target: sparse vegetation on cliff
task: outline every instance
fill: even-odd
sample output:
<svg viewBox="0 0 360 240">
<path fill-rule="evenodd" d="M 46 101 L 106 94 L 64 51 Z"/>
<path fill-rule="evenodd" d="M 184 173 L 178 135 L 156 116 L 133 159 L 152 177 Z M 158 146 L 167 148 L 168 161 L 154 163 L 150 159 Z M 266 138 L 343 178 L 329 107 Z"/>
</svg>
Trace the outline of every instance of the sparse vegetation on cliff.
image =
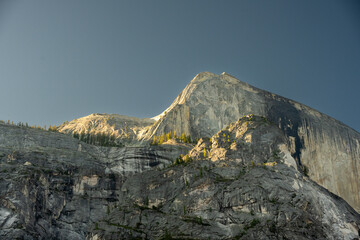
<svg viewBox="0 0 360 240">
<path fill-rule="evenodd" d="M 192 161 L 194 160 L 190 157 L 190 153 L 189 153 L 184 156 L 182 154 L 175 160 L 174 165 L 182 164 L 191 162 Z"/>
<path fill-rule="evenodd" d="M 123 147 L 123 144 L 119 143 L 116 142 L 116 137 L 114 134 L 110 135 L 105 133 L 89 133 L 81 132 L 80 134 L 76 132 L 73 132 L 72 136 L 77 139 L 84 142 L 89 144 L 102 146 L 111 147 Z M 59 132 L 59 127 L 55 125 L 49 125 L 49 127 L 45 126 L 41 127 L 42 126 L 34 125 L 32 126 L 27 123 L 20 122 L 16 124 L 12 121 L 8 120 L 7 122 L 0 120 L 0 124 L 4 124 L 21 127 L 28 128 L 43 130 L 44 131 Z M 66 125 L 67 122 L 62 123 Z"/>
<path fill-rule="evenodd" d="M 192 141 L 191 136 L 184 133 L 180 136 L 177 135 L 176 131 L 172 132 L 171 131 L 165 134 L 164 132 L 162 135 L 157 136 L 153 136 L 150 142 L 151 145 L 159 145 L 171 139 L 174 139 L 184 143 L 195 143 L 197 142 Z"/>
<path fill-rule="evenodd" d="M 114 134 L 110 135 L 108 135 L 104 133 L 88 133 L 82 132 L 79 134 L 75 132 L 72 136 L 75 138 L 79 139 L 81 141 L 85 142 L 89 144 L 102 146 L 111 147 L 123 147 L 123 144 L 116 142 L 116 137 Z"/>
<path fill-rule="evenodd" d="M 25 123 L 23 122 L 14 123 L 14 121 L 10 121 L 9 119 L 6 123 L 4 120 L 0 120 L 0 124 L 3 124 L 15 126 L 29 128 L 38 129 L 42 130 L 49 131 L 57 132 L 58 128 L 56 125 L 49 125 L 48 129 L 46 125 L 42 126 L 34 125 L 29 125 L 26 121 Z"/>
</svg>

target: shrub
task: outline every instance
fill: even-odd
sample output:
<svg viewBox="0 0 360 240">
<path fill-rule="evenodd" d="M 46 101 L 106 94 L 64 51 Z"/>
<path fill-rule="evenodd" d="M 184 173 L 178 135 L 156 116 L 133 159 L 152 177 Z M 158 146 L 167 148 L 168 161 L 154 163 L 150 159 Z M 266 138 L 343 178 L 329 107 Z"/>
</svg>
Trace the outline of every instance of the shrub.
<svg viewBox="0 0 360 240">
<path fill-rule="evenodd" d="M 308 177 L 309 175 L 309 170 L 307 166 L 303 165 L 302 164 L 302 168 L 304 175 Z"/>
<path fill-rule="evenodd" d="M 188 153 L 188 155 L 187 153 L 184 157 L 181 153 L 180 156 L 175 160 L 174 165 L 182 164 L 186 163 L 185 164 L 194 160 L 190 157 L 190 153 Z"/>
</svg>

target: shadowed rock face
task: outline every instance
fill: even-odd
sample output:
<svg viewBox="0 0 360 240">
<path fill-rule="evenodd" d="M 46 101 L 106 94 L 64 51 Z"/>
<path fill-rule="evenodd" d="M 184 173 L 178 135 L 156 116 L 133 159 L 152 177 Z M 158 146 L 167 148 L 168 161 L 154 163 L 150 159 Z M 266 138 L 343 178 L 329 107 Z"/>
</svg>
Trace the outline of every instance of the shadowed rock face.
<svg viewBox="0 0 360 240">
<path fill-rule="evenodd" d="M 68 135 L 36 129 L 0 124 L 0 239 L 85 239 L 89 228 L 106 214 L 107 206 L 111 203 L 117 201 L 119 190 L 126 177 L 156 167 L 163 167 L 168 165 L 180 155 L 188 152 L 190 148 L 183 145 L 176 146 L 166 145 L 161 146 L 129 147 L 117 148 L 88 145 Z"/>
<path fill-rule="evenodd" d="M 360 134 L 354 130 L 334 119 L 311 108 L 296 102 L 251 86 L 225 73 L 218 75 L 211 73 L 205 72 L 197 75 L 180 94 L 165 112 L 155 118 L 159 120 L 152 126 L 147 129 L 146 138 L 175 130 L 178 133 L 185 133 L 190 135 L 194 138 L 210 137 L 227 125 L 245 115 L 252 114 L 263 116 L 275 123 L 282 129 L 288 140 L 292 154 L 300 166 L 305 165 L 309 170 L 309 177 L 332 192 L 342 197 L 360 212 Z"/>
<path fill-rule="evenodd" d="M 247 116 L 214 135 L 211 139 L 201 139 L 189 154 L 193 160 L 160 170 L 151 170 L 145 173 L 135 175 L 127 179 L 122 186 L 118 202 L 112 203 L 105 218 L 96 223 L 91 232 L 90 239 L 212 239 L 353 239 L 359 237 L 360 217 L 346 202 L 332 194 L 312 181 L 297 170 L 296 163 L 286 145 L 286 138 L 282 131 L 263 117 Z"/>
</svg>

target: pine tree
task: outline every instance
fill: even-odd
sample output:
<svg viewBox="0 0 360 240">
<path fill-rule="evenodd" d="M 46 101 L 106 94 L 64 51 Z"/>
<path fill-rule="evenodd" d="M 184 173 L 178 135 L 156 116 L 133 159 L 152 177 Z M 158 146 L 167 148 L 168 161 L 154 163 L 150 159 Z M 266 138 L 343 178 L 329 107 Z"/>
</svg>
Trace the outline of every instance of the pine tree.
<svg viewBox="0 0 360 240">
<path fill-rule="evenodd" d="M 171 139 L 172 139 L 172 135 L 171 131 L 167 134 L 166 135 L 166 141 L 167 141 Z"/>
<path fill-rule="evenodd" d="M 182 135 L 182 138 L 181 138 L 183 142 L 186 142 L 186 136 L 184 132 Z"/>
<path fill-rule="evenodd" d="M 165 133 L 163 133 L 159 138 L 159 144 L 161 144 L 165 142 L 166 140 Z"/>
<path fill-rule="evenodd" d="M 151 143 L 153 145 L 158 145 L 158 141 L 157 136 L 153 136 Z"/>
</svg>

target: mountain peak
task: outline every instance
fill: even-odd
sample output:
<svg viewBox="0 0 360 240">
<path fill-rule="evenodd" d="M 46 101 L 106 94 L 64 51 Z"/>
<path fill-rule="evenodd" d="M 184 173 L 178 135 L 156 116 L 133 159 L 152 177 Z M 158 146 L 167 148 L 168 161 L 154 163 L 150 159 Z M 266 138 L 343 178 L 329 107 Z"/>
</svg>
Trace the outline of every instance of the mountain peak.
<svg viewBox="0 0 360 240">
<path fill-rule="evenodd" d="M 299 238 L 324 239 L 359 239 L 360 215 L 344 201 L 328 191 L 341 196 L 356 210 L 360 211 L 360 163 L 360 134 L 337 121 L 308 107 L 285 98 L 251 86 L 226 73 L 216 74 L 202 71 L 191 81 L 170 106 L 158 119 L 142 119 L 122 115 L 97 113 L 65 123 L 51 131 L 0 123 L 0 239 L 170 239 L 191 239 L 194 235 L 198 239 L 265 239 Z"/>
<path fill-rule="evenodd" d="M 164 112 L 155 119 L 157 122 L 149 128 L 144 138 L 149 139 L 153 136 L 175 131 L 179 134 L 190 135 L 192 139 L 210 137 L 231 123 L 244 116 L 250 114 L 266 117 L 283 131 L 287 135 L 292 156 L 298 161 L 299 167 L 305 166 L 309 168 L 309 176 L 318 183 L 344 198 L 359 211 L 360 207 L 360 196 L 358 191 L 360 184 L 357 175 L 358 170 L 352 167 L 358 163 L 360 149 L 359 144 L 360 134 L 336 120 L 309 107 L 278 95 L 259 89 L 239 80 L 227 73 L 223 73 L 219 75 L 208 72 L 201 72 L 193 79 Z M 332 166 L 338 171 L 343 173 L 335 176 L 331 175 L 329 170 L 318 166 Z M 337 167 L 340 159 L 346 159 L 341 167 Z M 347 146 L 359 150 L 349 151 Z M 344 181 L 348 184 L 348 188 L 344 190 Z"/>
<path fill-rule="evenodd" d="M 198 73 L 191 81 L 190 84 L 198 83 L 208 80 L 212 78 L 215 78 L 219 76 L 219 75 L 209 72 L 202 72 Z"/>
<path fill-rule="evenodd" d="M 230 83 L 237 84 L 242 82 L 233 76 L 225 72 L 224 72 L 219 75 L 214 73 L 208 72 L 200 72 L 195 76 L 189 84 L 196 84 L 204 82 L 210 80 L 215 79 L 219 81 L 225 80 L 226 81 Z"/>
</svg>

